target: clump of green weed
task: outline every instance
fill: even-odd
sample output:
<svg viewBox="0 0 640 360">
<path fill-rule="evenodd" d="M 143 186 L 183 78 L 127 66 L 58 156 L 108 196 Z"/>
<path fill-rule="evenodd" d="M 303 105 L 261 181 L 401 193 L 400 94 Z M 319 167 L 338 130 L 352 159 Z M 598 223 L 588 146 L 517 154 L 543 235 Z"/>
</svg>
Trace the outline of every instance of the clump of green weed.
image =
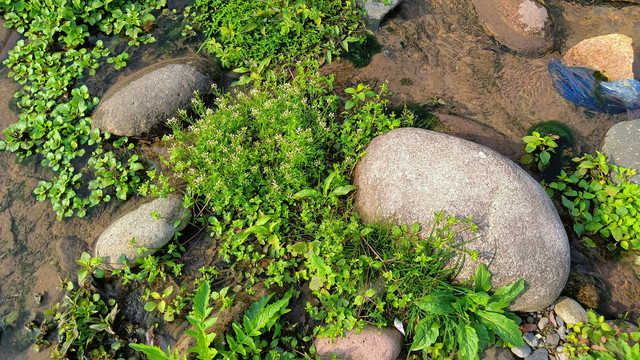
<svg viewBox="0 0 640 360">
<path fill-rule="evenodd" d="M 572 358 L 577 358 L 586 360 L 599 359 L 613 360 L 632 359 L 636 359 L 640 358 L 640 332 L 631 330 L 624 320 L 620 321 L 609 322 L 605 321 L 603 316 L 596 314 L 593 310 L 589 310 L 587 314 L 589 319 L 588 323 L 584 324 L 580 322 L 574 325 L 568 324 L 569 333 L 567 336 L 567 341 L 563 347 L 564 352 Z"/>
<path fill-rule="evenodd" d="M 235 71 L 251 74 L 241 79 L 240 84 L 261 78 L 274 66 L 293 63 L 299 60 L 322 57 L 329 62 L 344 49 L 349 50 L 349 44 L 358 41 L 363 25 L 360 11 L 354 1 L 302 1 L 292 2 L 280 0 L 254 1 L 198 0 L 185 10 L 185 15 L 197 29 L 201 29 L 207 37 L 204 46 L 210 54 L 216 56 L 225 67 L 239 67 Z"/>
</svg>

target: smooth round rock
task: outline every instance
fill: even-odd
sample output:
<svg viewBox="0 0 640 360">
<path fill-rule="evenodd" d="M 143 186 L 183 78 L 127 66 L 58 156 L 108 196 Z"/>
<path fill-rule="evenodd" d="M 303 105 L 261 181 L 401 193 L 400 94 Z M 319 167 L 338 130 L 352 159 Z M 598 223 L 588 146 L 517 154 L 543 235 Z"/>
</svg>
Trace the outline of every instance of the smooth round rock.
<svg viewBox="0 0 640 360">
<path fill-rule="evenodd" d="M 521 347 L 514 347 L 510 349 L 513 354 L 519 358 L 525 358 L 531 354 L 532 352 L 531 348 L 527 345 L 525 344 Z"/>
<path fill-rule="evenodd" d="M 608 161 L 615 165 L 638 170 L 638 173 L 640 174 L 640 119 L 635 120 L 625 121 L 616 124 L 609 129 L 604 138 L 602 148 L 602 152 L 608 156 Z M 636 175 L 635 175 L 628 180 L 640 185 L 640 175 Z"/>
<path fill-rule="evenodd" d="M 634 56 L 634 50 L 632 46 L 633 38 L 622 34 L 609 34 L 583 40 L 569 49 L 562 57 L 562 63 L 567 66 L 578 67 L 585 67 L 590 69 L 599 71 L 607 77 L 609 81 L 614 81 L 634 78 L 633 68 Z"/>
<path fill-rule="evenodd" d="M 570 324 L 574 325 L 581 321 L 584 324 L 588 323 L 588 318 L 587 313 L 583 307 L 576 301 L 570 298 L 562 296 L 556 301 L 554 311 L 566 324 Z"/>
<path fill-rule="evenodd" d="M 493 345 L 489 345 L 484 351 L 484 357 L 481 357 L 481 359 L 486 360 L 511 360 L 516 359 L 514 355 L 509 349 L 502 347 L 497 347 Z"/>
<path fill-rule="evenodd" d="M 527 345 L 528 344 L 530 347 L 534 348 L 538 346 L 539 342 L 539 341 L 533 333 L 529 332 L 523 334 L 523 339 Z"/>
<path fill-rule="evenodd" d="M 532 354 L 525 358 L 527 360 L 549 360 L 549 355 L 547 350 L 543 348 L 542 348 L 535 350 Z"/>
<path fill-rule="evenodd" d="M 220 80 L 220 71 L 212 61 L 199 58 L 184 58 L 165 61 L 143 69 L 120 81 L 107 92 L 93 115 L 92 128 L 98 128 L 103 132 L 107 132 L 115 135 L 141 138 L 158 136 L 164 133 L 167 120 L 176 116 L 177 109 L 188 109 L 195 90 L 204 95 L 209 93 L 212 85 Z"/>
<path fill-rule="evenodd" d="M 550 30 L 551 20 L 544 5 L 534 0 L 472 0 L 480 21 L 488 33 L 494 37 L 499 43 L 522 55 L 535 57 L 544 56 L 553 46 L 553 36 Z"/>
<path fill-rule="evenodd" d="M 476 262 L 467 259 L 458 278 L 461 282 L 472 278 L 480 262 L 486 264 L 493 277 L 493 289 L 514 283 L 521 279 L 525 280 L 525 292 L 509 307 L 513 311 L 534 312 L 545 308 L 555 300 L 562 290 L 569 274 L 570 258 L 567 236 L 556 210 L 549 197 L 539 184 L 515 163 L 489 148 L 448 135 L 415 128 L 404 128 L 393 130 L 374 139 L 365 150 L 367 154 L 356 167 L 354 181 L 359 188 L 355 207 L 366 222 L 390 221 L 394 223 L 412 224 L 416 222 L 429 226 L 434 220 L 434 213 L 441 211 L 461 219 L 472 217 L 478 228 L 478 234 L 460 234 L 464 240 L 476 239 L 464 245 L 467 249 L 476 250 L 479 254 Z"/>
<path fill-rule="evenodd" d="M 103 264 L 109 267 L 118 268 L 124 267 L 120 259 L 122 253 L 126 256 L 129 266 L 135 265 L 135 259 L 138 255 L 137 248 L 142 247 L 147 248 L 152 253 L 166 245 L 173 237 L 175 232 L 181 230 L 186 226 L 188 218 L 188 210 L 184 209 L 182 199 L 175 195 L 169 195 L 165 198 L 158 198 L 137 208 L 137 209 L 126 214 L 111 224 L 98 239 L 95 248 L 95 256 L 103 257 Z M 174 221 L 183 219 L 177 228 L 174 228 Z M 154 211 L 159 215 L 158 219 L 151 215 Z M 129 244 L 135 238 L 135 247 Z"/>
<path fill-rule="evenodd" d="M 396 360 L 401 351 L 404 337 L 396 328 L 378 328 L 370 325 L 366 325 L 361 333 L 357 334 L 353 330 L 345 334 L 345 337 L 337 337 L 333 342 L 331 338 L 318 338 L 314 342 L 317 354 L 321 359 L 330 360 L 333 353 L 338 359 L 345 360 Z"/>
<path fill-rule="evenodd" d="M 545 340 L 548 345 L 552 347 L 556 347 L 559 343 L 560 339 L 560 337 L 557 333 L 549 332 L 546 336 Z"/>
</svg>

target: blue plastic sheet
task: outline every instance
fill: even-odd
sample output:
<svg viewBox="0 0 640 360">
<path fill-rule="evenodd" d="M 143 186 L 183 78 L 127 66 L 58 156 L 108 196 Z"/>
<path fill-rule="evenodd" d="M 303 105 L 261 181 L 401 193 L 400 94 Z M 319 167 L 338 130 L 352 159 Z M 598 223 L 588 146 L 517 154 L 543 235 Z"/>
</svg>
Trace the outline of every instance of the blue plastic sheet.
<svg viewBox="0 0 640 360">
<path fill-rule="evenodd" d="M 592 111 L 610 114 L 617 114 L 627 112 L 631 118 L 635 114 L 640 113 L 640 81 L 633 79 L 627 79 L 609 82 L 597 80 L 594 75 L 594 70 L 582 67 L 571 67 L 562 65 L 560 61 L 556 60 L 551 60 L 549 64 L 549 71 L 555 88 L 565 99 Z"/>
</svg>

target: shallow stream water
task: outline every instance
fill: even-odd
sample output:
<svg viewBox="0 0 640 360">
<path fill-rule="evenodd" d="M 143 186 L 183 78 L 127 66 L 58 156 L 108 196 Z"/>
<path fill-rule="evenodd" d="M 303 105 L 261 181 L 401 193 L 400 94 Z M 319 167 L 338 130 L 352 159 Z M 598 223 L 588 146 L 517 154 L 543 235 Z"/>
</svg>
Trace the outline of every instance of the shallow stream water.
<svg viewBox="0 0 640 360">
<path fill-rule="evenodd" d="M 541 58 L 525 58 L 506 50 L 484 31 L 477 18 L 470 0 L 404 0 L 400 7 L 392 13 L 375 35 L 383 47 L 367 67 L 355 68 L 345 60 L 323 67 L 323 73 L 334 73 L 338 89 L 361 83 L 376 86 L 388 80 L 392 105 L 440 103 L 435 109 L 449 132 L 493 148 L 517 162 L 522 150 L 521 140 L 530 126 L 543 121 L 558 120 L 569 126 L 575 134 L 574 153 L 597 151 L 605 132 L 616 122 L 626 120 L 626 115 L 609 116 L 585 111 L 564 100 L 553 88 L 547 70 L 548 60 L 559 58 L 560 53 L 585 38 L 616 32 L 635 38 L 636 51 L 640 45 L 640 6 L 582 5 L 576 2 L 553 0 L 546 1 L 556 22 L 556 51 Z M 36 353 L 28 350 L 31 339 L 23 325 L 62 298 L 57 288 L 59 278 L 74 277 L 77 270 L 76 260 L 84 250 L 91 253 L 95 240 L 108 225 L 123 213 L 136 207 L 142 199 L 132 199 L 126 203 L 116 202 L 100 206 L 83 219 L 73 218 L 58 222 L 49 202 L 37 202 L 32 192 L 38 182 L 51 175 L 34 158 L 18 163 L 14 154 L 0 151 L 0 299 L 0 316 L 15 310 L 20 311 L 20 318 L 13 329 L 0 335 L 0 359 L 47 359 L 47 351 Z M 618 260 L 608 254 L 585 249 L 572 238 L 572 269 L 592 278 L 603 294 L 599 310 L 608 314 L 630 312 L 632 319 L 640 315 L 640 281 L 634 277 L 633 253 Z M 192 44 L 180 38 L 173 20 L 165 19 L 156 31 L 165 33 L 158 43 L 135 50 L 127 49 L 133 55 L 130 64 L 123 70 L 103 72 L 86 81 L 92 93 L 99 96 L 119 78 L 165 58 L 183 56 L 194 51 Z M 5 68 L 0 74 L 0 127 L 4 128 L 18 119 L 9 104 L 18 85 L 7 78 Z M 115 40 L 114 47 L 126 47 L 126 42 Z M 37 294 L 44 294 L 40 303 L 35 302 Z"/>
</svg>

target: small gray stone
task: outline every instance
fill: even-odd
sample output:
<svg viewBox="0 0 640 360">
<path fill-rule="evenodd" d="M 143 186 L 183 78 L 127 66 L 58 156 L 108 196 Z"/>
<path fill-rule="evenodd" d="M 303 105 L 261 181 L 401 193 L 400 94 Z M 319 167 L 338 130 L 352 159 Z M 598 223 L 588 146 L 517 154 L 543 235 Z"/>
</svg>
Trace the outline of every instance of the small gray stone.
<svg viewBox="0 0 640 360">
<path fill-rule="evenodd" d="M 548 352 L 545 348 L 542 348 L 535 350 L 532 354 L 525 358 L 527 360 L 549 360 Z"/>
<path fill-rule="evenodd" d="M 521 347 L 515 347 L 511 348 L 511 352 L 515 355 L 520 358 L 525 358 L 531 354 L 532 352 L 531 348 L 527 345 L 525 344 Z"/>
<path fill-rule="evenodd" d="M 546 317 L 544 317 L 539 320 L 537 325 L 540 330 L 542 330 L 546 327 L 549 322 L 549 319 Z"/>
<path fill-rule="evenodd" d="M 357 165 L 353 182 L 359 186 L 356 208 L 366 222 L 389 221 L 408 224 L 418 222 L 427 226 L 434 221 L 434 213 L 441 211 L 459 218 L 472 216 L 479 232 L 473 234 L 461 233 L 459 238 L 472 240 L 464 246 L 469 250 L 478 251 L 477 261 L 466 260 L 457 278 L 461 281 L 472 279 L 480 262 L 486 264 L 491 274 L 494 288 L 512 284 L 520 279 L 524 279 L 526 289 L 508 309 L 515 311 L 538 311 L 545 308 L 554 301 L 563 289 L 569 274 L 570 252 L 566 233 L 554 205 L 539 183 L 509 159 L 486 147 L 449 135 L 416 128 L 399 128 L 374 138 L 365 150 L 367 154 Z"/>
<path fill-rule="evenodd" d="M 556 332 L 559 336 L 561 340 L 565 341 L 566 339 L 566 333 L 567 331 L 565 326 L 560 326 L 557 330 L 556 328 Z"/>
<path fill-rule="evenodd" d="M 545 340 L 548 345 L 554 347 L 558 345 L 560 340 L 560 338 L 558 334 L 553 332 L 551 332 L 547 334 Z"/>
<path fill-rule="evenodd" d="M 344 337 L 338 337 L 333 342 L 331 338 L 319 338 L 314 341 L 314 345 L 318 356 L 322 359 L 330 360 L 333 353 L 338 358 L 342 360 L 368 360 L 372 359 L 381 360 L 396 360 L 399 355 L 402 348 L 404 337 L 396 328 L 384 328 L 380 329 L 374 326 L 366 325 L 361 333 L 357 334 L 353 331 L 347 332 Z"/>
<path fill-rule="evenodd" d="M 158 198 L 137 208 L 137 209 L 126 214 L 111 224 L 98 239 L 95 248 L 95 256 L 103 257 L 103 264 L 109 267 L 118 268 L 124 267 L 119 257 L 124 253 L 130 266 L 135 265 L 135 259 L 137 255 L 137 247 L 147 248 L 152 253 L 167 244 L 173 237 L 174 233 L 184 228 L 187 224 L 188 210 L 184 209 L 182 198 L 175 195 L 169 195 L 165 198 Z M 177 228 L 174 228 L 174 220 L 184 219 Z M 156 219 L 150 214 L 155 211 L 160 217 Z M 135 247 L 129 244 L 135 238 Z"/>
<path fill-rule="evenodd" d="M 576 301 L 570 298 L 563 296 L 561 296 L 556 302 L 555 312 L 558 316 L 557 321 L 560 326 L 564 325 L 560 323 L 560 317 L 565 323 L 574 325 L 581 321 L 584 325 L 588 322 L 588 318 L 587 313 L 583 307 Z"/>
<path fill-rule="evenodd" d="M 382 21 L 387 14 L 400 4 L 402 0 L 389 0 L 389 4 L 385 4 L 384 0 L 356 0 L 359 5 L 366 11 L 366 15 L 364 17 L 365 22 L 368 29 L 374 31 L 378 30 Z"/>
<path fill-rule="evenodd" d="M 527 319 L 526 319 L 528 323 L 534 323 L 534 317 L 532 316 L 528 316 Z"/>
<path fill-rule="evenodd" d="M 176 110 L 181 109 L 188 109 L 194 91 L 198 91 L 202 95 L 208 94 L 212 85 L 220 80 L 220 72 L 215 63 L 208 60 L 197 58 L 187 58 L 185 59 L 174 59 L 158 63 L 138 71 L 115 84 L 103 97 L 93 116 L 92 128 L 98 128 L 102 131 L 121 136 L 138 137 L 151 137 L 161 135 L 164 131 L 167 120 L 176 116 Z"/>
<path fill-rule="evenodd" d="M 558 316 L 556 317 L 556 321 L 558 325 L 559 326 L 564 326 L 565 324 L 564 320 L 560 317 Z"/>
<path fill-rule="evenodd" d="M 529 332 L 528 332 L 524 334 L 523 335 L 523 340 L 530 346 L 534 348 L 538 346 L 539 342 L 539 341 L 533 333 Z"/>
<path fill-rule="evenodd" d="M 484 352 L 484 357 L 480 357 L 484 360 L 513 360 L 515 357 L 513 353 L 509 349 L 502 347 L 496 347 L 493 345 L 489 345 Z"/>
<path fill-rule="evenodd" d="M 640 119 L 625 121 L 616 124 L 609 129 L 603 141 L 602 152 L 608 156 L 608 161 L 613 164 L 633 169 L 640 169 Z M 637 175 L 632 176 L 629 180 L 640 185 L 640 171 Z M 617 182 L 621 180 L 611 179 Z"/>
<path fill-rule="evenodd" d="M 563 346 L 558 346 L 556 349 L 556 355 L 555 353 L 556 360 L 568 360 L 570 359 L 569 355 L 564 352 L 564 350 Z"/>
</svg>

